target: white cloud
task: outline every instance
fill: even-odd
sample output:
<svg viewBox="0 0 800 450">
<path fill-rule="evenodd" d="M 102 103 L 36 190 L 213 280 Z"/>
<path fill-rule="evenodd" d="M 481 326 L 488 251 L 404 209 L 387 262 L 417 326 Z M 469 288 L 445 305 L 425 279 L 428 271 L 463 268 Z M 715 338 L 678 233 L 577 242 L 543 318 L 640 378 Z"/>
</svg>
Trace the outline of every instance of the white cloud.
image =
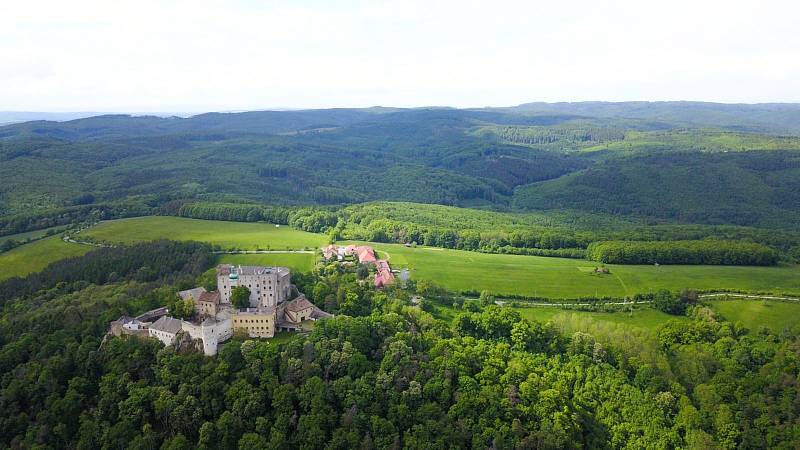
<svg viewBox="0 0 800 450">
<path fill-rule="evenodd" d="M 0 110 L 194 111 L 290 107 L 451 105 L 456 106 L 509 105 L 527 101 L 624 100 L 703 100 L 733 102 L 800 101 L 800 34 L 794 30 L 800 7 L 793 1 L 754 2 L 683 0 L 667 2 L 616 1 L 606 2 L 566 0 L 558 2 L 498 1 L 489 3 L 462 1 L 333 2 L 201 1 L 51 1 L 0 3 Z"/>
</svg>

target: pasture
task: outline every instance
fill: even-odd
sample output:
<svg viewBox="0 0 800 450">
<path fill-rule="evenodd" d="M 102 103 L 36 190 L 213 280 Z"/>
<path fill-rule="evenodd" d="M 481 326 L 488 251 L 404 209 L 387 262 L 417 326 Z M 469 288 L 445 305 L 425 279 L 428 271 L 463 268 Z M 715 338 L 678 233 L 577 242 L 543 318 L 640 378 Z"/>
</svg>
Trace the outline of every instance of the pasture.
<svg viewBox="0 0 800 450">
<path fill-rule="evenodd" d="M 327 243 L 327 236 L 297 230 L 284 225 L 278 226 L 266 223 L 249 223 L 205 220 L 166 216 L 149 216 L 103 222 L 79 234 L 75 238 L 89 237 L 97 241 L 118 244 L 129 244 L 160 239 L 166 239 L 187 241 L 192 240 L 218 245 L 224 249 L 271 250 L 280 250 L 309 248 L 316 249 Z"/>
<path fill-rule="evenodd" d="M 664 289 L 677 290 L 685 288 L 704 290 L 727 289 L 789 293 L 800 293 L 800 266 L 757 267 L 743 266 L 683 266 L 607 265 L 611 274 L 596 274 L 593 270 L 598 263 L 585 260 L 530 256 L 490 254 L 435 248 L 420 247 L 412 248 L 396 244 L 370 244 L 384 257 L 388 258 L 393 268 L 409 268 L 412 279 L 427 279 L 455 291 L 488 290 L 498 295 L 511 294 L 557 298 L 574 298 L 592 296 L 608 296 L 621 297 Z"/>
<path fill-rule="evenodd" d="M 649 307 L 644 307 L 628 312 L 602 312 L 569 310 L 556 307 L 520 307 L 515 308 L 525 319 L 543 322 L 552 321 L 558 323 L 562 322 L 570 316 L 588 318 L 596 322 L 612 324 L 652 331 L 657 327 L 670 320 L 688 320 L 683 316 L 673 316 Z"/>
<path fill-rule="evenodd" d="M 797 325 L 800 314 L 800 303 L 769 300 L 743 299 L 733 300 L 716 300 L 708 302 L 713 310 L 719 313 L 727 320 L 731 322 L 740 322 L 752 331 L 756 331 L 760 326 L 764 326 L 775 332 L 779 332 L 786 328 L 792 328 Z"/>
<path fill-rule="evenodd" d="M 21 242 L 25 242 L 27 240 L 35 240 L 46 236 L 48 232 L 52 231 L 52 232 L 56 233 L 64 229 L 66 227 L 63 226 L 59 227 L 54 227 L 27 232 L 15 234 L 10 235 L 0 236 L 0 244 L 8 240 L 13 240 Z"/>
<path fill-rule="evenodd" d="M 24 276 L 30 273 L 42 270 L 49 264 L 62 259 L 74 256 L 81 256 L 94 248 L 86 245 L 66 243 L 61 240 L 60 236 L 52 236 L 29 243 L 0 254 L 0 281 L 15 276 Z"/>
</svg>

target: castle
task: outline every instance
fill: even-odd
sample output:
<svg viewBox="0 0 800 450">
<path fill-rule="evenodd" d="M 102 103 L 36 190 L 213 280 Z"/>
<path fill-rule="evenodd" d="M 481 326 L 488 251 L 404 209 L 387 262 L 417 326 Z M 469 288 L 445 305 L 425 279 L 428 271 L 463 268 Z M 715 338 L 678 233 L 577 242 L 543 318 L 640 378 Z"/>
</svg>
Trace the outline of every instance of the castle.
<svg viewBox="0 0 800 450">
<path fill-rule="evenodd" d="M 166 345 L 174 345 L 183 335 L 202 344 L 205 355 L 216 355 L 219 344 L 229 339 L 236 333 L 243 333 L 252 338 L 272 338 L 277 331 L 305 331 L 309 322 L 333 316 L 313 305 L 292 283 L 289 268 L 281 267 L 219 265 L 217 269 L 217 291 L 208 292 L 203 286 L 178 292 L 178 296 L 183 300 L 193 300 L 195 310 L 195 320 L 180 320 L 169 316 L 169 312 L 165 307 L 150 311 L 134 318 L 123 316 L 111 323 L 109 334 L 114 336 L 131 335 L 156 338 Z M 243 309 L 234 308 L 230 300 L 233 289 L 238 286 L 247 287 L 250 291 L 250 306 Z"/>
</svg>

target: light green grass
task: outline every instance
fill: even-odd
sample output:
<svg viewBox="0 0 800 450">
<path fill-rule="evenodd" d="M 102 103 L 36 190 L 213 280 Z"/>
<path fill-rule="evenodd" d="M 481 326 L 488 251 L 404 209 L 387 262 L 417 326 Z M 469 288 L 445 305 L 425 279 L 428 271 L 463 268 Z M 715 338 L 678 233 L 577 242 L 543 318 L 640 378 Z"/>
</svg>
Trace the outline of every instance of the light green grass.
<svg viewBox="0 0 800 450">
<path fill-rule="evenodd" d="M 496 294 L 514 294 L 555 298 L 572 298 L 590 296 L 609 296 L 620 297 L 649 292 L 664 288 L 672 290 L 687 288 L 707 290 L 720 289 L 800 293 L 800 266 L 758 267 L 736 266 L 676 266 L 608 265 L 611 271 L 609 275 L 594 274 L 590 269 L 596 266 L 596 262 L 572 259 L 529 256 L 491 254 L 423 247 L 410 248 L 395 244 L 368 244 L 374 246 L 382 257 L 388 257 L 393 269 L 409 267 L 413 279 L 428 279 L 455 291 L 476 290 L 488 290 Z"/>
<path fill-rule="evenodd" d="M 596 312 L 568 310 L 555 307 L 527 307 L 525 308 L 515 308 L 524 318 L 544 322 L 550 321 L 561 322 L 563 318 L 573 315 L 579 317 L 591 318 L 594 322 L 622 325 L 629 327 L 638 328 L 651 331 L 669 320 L 687 320 L 686 317 L 670 315 L 654 309 L 646 307 L 629 312 Z"/>
<path fill-rule="evenodd" d="M 85 236 L 100 241 L 122 244 L 129 244 L 160 239 L 191 240 L 216 244 L 227 249 L 266 249 L 281 250 L 286 249 L 319 248 L 327 242 L 327 236 L 297 230 L 284 225 L 277 227 L 272 224 L 217 221 L 158 216 L 125 219 L 103 222 L 81 233 L 78 237 Z"/>
<path fill-rule="evenodd" d="M 81 256 L 94 248 L 84 245 L 64 243 L 59 236 L 53 236 L 29 243 L 0 254 L 0 281 L 15 276 L 24 276 L 30 273 L 42 270 L 49 264 L 62 259 L 74 256 Z"/>
<path fill-rule="evenodd" d="M 313 269 L 315 258 L 315 254 L 291 253 L 284 253 L 280 254 L 230 254 L 220 255 L 218 259 L 219 263 L 248 265 L 279 266 L 288 267 L 294 272 L 309 272 Z"/>
<path fill-rule="evenodd" d="M 53 230 L 57 232 L 66 228 L 62 226 L 60 227 L 54 227 L 22 233 L 14 234 L 10 235 L 0 236 L 0 244 L 8 240 L 13 240 L 23 242 L 27 239 L 34 240 L 45 236 L 49 230 Z"/>
<path fill-rule="evenodd" d="M 778 301 L 764 300 L 737 299 L 735 300 L 717 300 L 709 302 L 713 310 L 717 311 L 727 320 L 731 322 L 741 322 L 752 331 L 761 326 L 765 326 L 778 333 L 785 328 L 791 328 L 797 326 L 800 318 L 800 303 L 794 303 Z"/>
</svg>

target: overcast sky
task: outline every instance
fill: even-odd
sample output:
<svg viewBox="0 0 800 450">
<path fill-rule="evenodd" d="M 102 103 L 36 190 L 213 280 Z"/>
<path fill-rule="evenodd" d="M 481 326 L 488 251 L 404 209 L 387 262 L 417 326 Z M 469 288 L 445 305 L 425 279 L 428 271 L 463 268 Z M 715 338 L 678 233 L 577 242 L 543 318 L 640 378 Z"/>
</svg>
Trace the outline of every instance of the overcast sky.
<svg viewBox="0 0 800 450">
<path fill-rule="evenodd" d="M 800 102 L 800 1 L 708 1 L 704 0 L 634 1 L 420 1 L 164 1 L 1 0 L 0 5 L 0 110 L 57 111 L 168 111 L 185 112 L 280 108 L 447 105 L 461 107 L 512 105 L 530 101 L 633 100 L 698 100 L 728 102 Z"/>
</svg>

